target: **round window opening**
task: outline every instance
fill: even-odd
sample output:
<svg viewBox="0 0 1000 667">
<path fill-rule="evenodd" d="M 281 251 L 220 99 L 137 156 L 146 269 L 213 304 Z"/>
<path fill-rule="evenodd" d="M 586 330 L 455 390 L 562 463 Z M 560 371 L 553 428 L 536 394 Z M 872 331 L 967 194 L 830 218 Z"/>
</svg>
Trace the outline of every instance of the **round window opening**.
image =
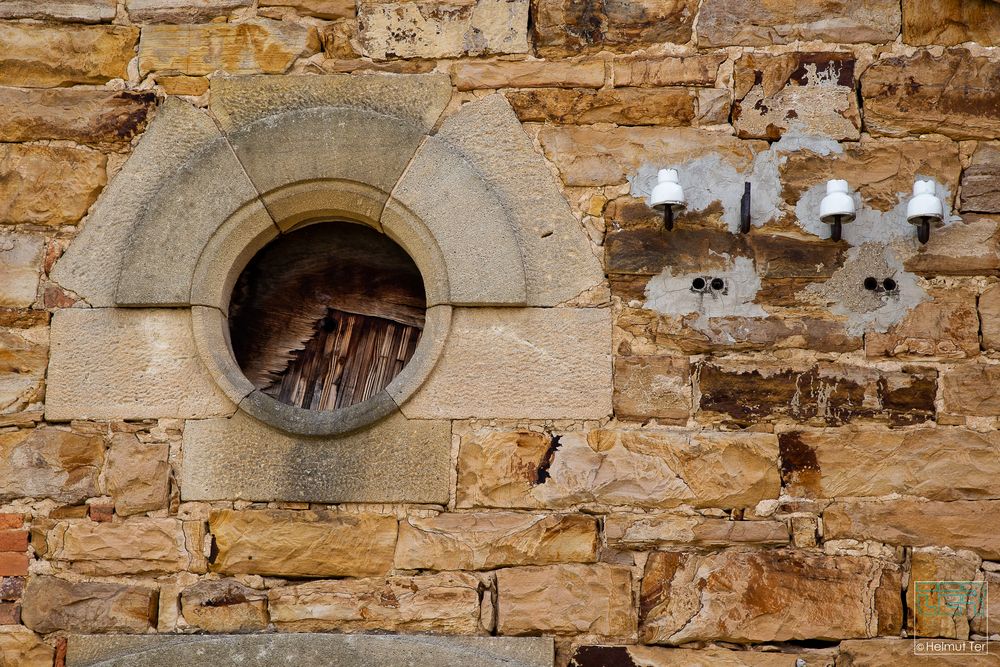
<svg viewBox="0 0 1000 667">
<path fill-rule="evenodd" d="M 406 252 L 388 237 L 364 225 L 345 222 L 328 222 L 310 225 L 279 237 L 259 252 L 244 269 L 234 287 L 229 310 L 230 337 L 235 358 L 247 379 L 257 388 L 282 403 L 306 409 L 330 411 L 361 403 L 383 390 L 412 358 L 424 327 L 426 300 L 421 272 Z"/>
</svg>

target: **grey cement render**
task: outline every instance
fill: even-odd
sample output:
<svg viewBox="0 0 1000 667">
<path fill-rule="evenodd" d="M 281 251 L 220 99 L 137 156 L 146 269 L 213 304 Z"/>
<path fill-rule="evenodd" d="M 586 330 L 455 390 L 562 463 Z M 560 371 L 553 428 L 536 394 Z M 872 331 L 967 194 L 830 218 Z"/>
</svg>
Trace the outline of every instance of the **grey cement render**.
<svg viewBox="0 0 1000 667">
<path fill-rule="evenodd" d="M 184 431 L 180 489 L 184 501 L 231 499 L 259 501 L 294 501 L 328 503 L 357 502 L 405 502 L 446 504 L 449 497 L 451 442 L 451 423 L 446 420 L 408 420 L 397 411 L 362 430 L 339 437 L 290 436 L 240 411 L 228 418 L 187 421 Z"/>
<path fill-rule="evenodd" d="M 226 665 L 239 665 L 243 667 L 405 667 L 552 667 L 554 647 L 552 638 L 458 637 L 415 635 L 343 635 L 312 633 L 262 635 L 143 635 L 121 636 L 73 635 L 68 638 L 66 667 L 222 667 Z"/>
</svg>

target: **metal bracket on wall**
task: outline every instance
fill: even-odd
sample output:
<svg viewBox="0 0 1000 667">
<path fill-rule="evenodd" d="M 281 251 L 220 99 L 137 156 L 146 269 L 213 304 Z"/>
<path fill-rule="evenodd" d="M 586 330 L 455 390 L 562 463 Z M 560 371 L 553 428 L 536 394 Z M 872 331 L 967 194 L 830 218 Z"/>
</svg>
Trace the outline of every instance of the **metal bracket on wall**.
<svg viewBox="0 0 1000 667">
<path fill-rule="evenodd" d="M 749 233 L 751 226 L 751 217 L 750 213 L 751 203 L 751 182 L 745 182 L 744 187 L 744 191 L 741 202 L 740 232 L 744 234 Z"/>
</svg>

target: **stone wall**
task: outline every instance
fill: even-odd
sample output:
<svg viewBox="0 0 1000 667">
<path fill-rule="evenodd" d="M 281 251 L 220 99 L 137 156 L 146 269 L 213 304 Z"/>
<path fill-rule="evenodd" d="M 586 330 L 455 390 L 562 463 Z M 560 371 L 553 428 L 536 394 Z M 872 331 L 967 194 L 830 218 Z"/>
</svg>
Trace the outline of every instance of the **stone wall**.
<svg viewBox="0 0 1000 667">
<path fill-rule="evenodd" d="M 1000 281 L 1000 4 L 987 0 L 812 0 L 778 3 L 761 0 L 457 0 L 453 2 L 362 0 L 0 0 L 0 666 L 86 664 L 83 635 L 364 632 L 554 638 L 556 666 L 998 664 L 995 658 L 913 658 L 913 580 L 979 580 L 1000 586 Z M 309 76 L 434 73 L 449 76 L 453 90 L 435 129 L 471 102 L 500 93 L 563 194 L 607 281 L 524 320 L 522 337 L 553 356 L 595 340 L 587 309 L 610 310 L 610 374 L 601 369 L 530 367 L 532 358 L 470 335 L 444 353 L 450 369 L 412 408 L 446 424 L 422 436 L 450 450 L 450 491 L 444 504 L 193 501 L 182 486 L 183 447 L 198 434 L 225 447 L 207 419 L 185 419 L 206 405 L 201 395 L 183 396 L 191 374 L 176 367 L 173 395 L 145 395 L 144 415 L 113 407 L 132 398 L 105 370 L 131 358 L 120 321 L 95 342 L 90 330 L 50 329 L 50 320 L 86 320 L 60 312 L 97 306 L 59 283 L 54 270 L 170 95 L 208 112 L 223 75 Z M 74 419 L 45 404 L 51 347 L 71 359 L 86 342 L 87 377 L 111 377 L 103 387 L 51 386 L 48 393 L 95 406 L 102 419 Z M 921 247 L 903 212 L 916 177 L 933 179 L 950 213 Z M 858 196 L 858 217 L 834 243 L 817 213 L 828 178 L 846 178 Z M 690 204 L 669 233 L 647 201 L 658 168 L 677 167 Z M 916 632 L 943 638 L 985 637 L 985 620 L 961 618 Z M 511 362 L 500 379 L 462 371 L 491 350 Z M 752 181 L 752 231 L 739 234 L 740 195 Z M 577 400 L 571 416 L 550 408 L 546 384 Z M 690 282 L 701 275 L 724 279 L 724 293 L 695 293 Z M 896 281 L 889 293 L 864 290 L 868 276 Z M 161 327 L 163 359 L 177 356 L 166 320 Z M 479 413 L 460 406 L 469 393 L 484 397 Z M 154 387 L 164 365 L 141 370 Z M 470 390 L 497 380 L 505 393 Z M 476 141 L 499 141 L 486 125 Z M 219 397 L 214 414 L 233 410 Z"/>
</svg>

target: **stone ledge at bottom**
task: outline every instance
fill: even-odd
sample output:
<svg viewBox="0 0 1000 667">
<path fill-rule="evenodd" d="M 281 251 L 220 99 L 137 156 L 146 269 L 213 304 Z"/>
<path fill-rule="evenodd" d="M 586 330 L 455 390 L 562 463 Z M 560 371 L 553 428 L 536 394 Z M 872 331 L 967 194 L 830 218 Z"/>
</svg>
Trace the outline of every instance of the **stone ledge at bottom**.
<svg viewBox="0 0 1000 667">
<path fill-rule="evenodd" d="M 355 667 L 403 667 L 409 665 L 428 667 L 550 667 L 553 663 L 553 640 L 549 638 L 457 637 L 414 635 L 339 635 L 315 633 L 263 635 L 145 635 L 105 636 L 72 635 L 68 638 L 66 667 L 171 667 L 178 665 L 197 667 L 239 664 L 245 667 L 267 667 L 293 664 L 299 667 L 321 667 L 340 664 Z"/>
</svg>

